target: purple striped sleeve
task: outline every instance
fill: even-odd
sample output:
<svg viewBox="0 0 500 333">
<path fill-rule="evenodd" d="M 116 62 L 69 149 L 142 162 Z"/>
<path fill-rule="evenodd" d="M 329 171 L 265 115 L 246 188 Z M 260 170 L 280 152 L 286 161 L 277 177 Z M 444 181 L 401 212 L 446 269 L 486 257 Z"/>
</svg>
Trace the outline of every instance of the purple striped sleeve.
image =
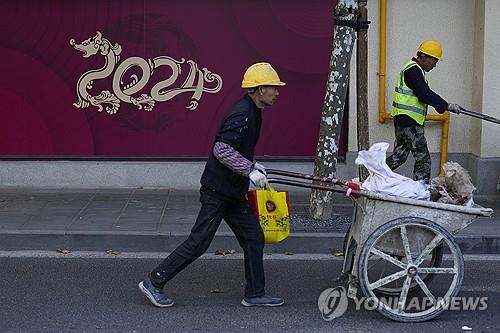
<svg viewBox="0 0 500 333">
<path fill-rule="evenodd" d="M 218 161 L 231 170 L 236 173 L 240 175 L 247 176 L 252 171 L 253 167 L 253 163 L 244 157 L 230 145 L 222 142 L 216 142 L 213 149 L 214 156 L 216 157 Z"/>
</svg>

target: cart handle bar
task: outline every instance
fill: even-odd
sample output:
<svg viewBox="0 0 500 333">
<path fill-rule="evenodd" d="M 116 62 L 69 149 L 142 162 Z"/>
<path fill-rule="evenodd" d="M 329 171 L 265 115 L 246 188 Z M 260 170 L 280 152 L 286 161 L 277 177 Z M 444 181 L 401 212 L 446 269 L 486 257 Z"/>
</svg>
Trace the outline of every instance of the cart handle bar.
<svg viewBox="0 0 500 333">
<path fill-rule="evenodd" d="M 314 189 L 340 193 L 346 194 L 348 196 L 358 197 L 364 194 L 363 191 L 354 190 L 346 185 L 342 185 L 341 187 L 335 187 L 334 185 L 322 183 L 323 184 L 318 184 L 303 182 L 295 180 L 291 180 L 279 178 L 268 178 L 268 183 L 273 183 L 292 186 L 299 187 Z"/>
<path fill-rule="evenodd" d="M 282 170 L 272 169 L 266 169 L 266 174 L 271 174 L 290 177 L 310 180 L 317 181 L 324 183 L 331 183 L 336 185 L 340 185 L 347 186 L 348 182 L 337 179 L 326 177 L 321 177 L 299 173 L 291 172 Z"/>
</svg>

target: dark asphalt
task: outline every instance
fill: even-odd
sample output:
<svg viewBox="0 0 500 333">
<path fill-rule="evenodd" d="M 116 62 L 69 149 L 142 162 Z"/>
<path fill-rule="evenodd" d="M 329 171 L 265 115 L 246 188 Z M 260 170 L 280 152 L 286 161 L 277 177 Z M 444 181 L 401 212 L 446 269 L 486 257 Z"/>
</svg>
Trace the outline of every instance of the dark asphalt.
<svg viewBox="0 0 500 333">
<path fill-rule="evenodd" d="M 238 259 L 199 259 L 169 283 L 167 291 L 176 302 L 174 308 L 160 309 L 151 306 L 137 289 L 137 282 L 159 261 L 155 259 L 123 259 L 114 257 L 106 259 L 56 258 L 0 258 L 1 275 L 0 284 L 0 332 L 196 332 L 203 331 L 226 332 L 333 332 L 460 332 L 463 325 L 471 326 L 474 332 L 500 332 L 500 280 L 497 275 L 500 270 L 500 260 L 480 261 L 465 261 L 465 279 L 460 296 L 488 296 L 488 309 L 483 311 L 448 311 L 428 323 L 406 324 L 392 322 L 375 311 L 356 311 L 352 302 L 347 312 L 341 317 L 328 322 L 322 319 L 316 303 L 319 295 L 325 288 L 336 286 L 331 281 L 340 274 L 341 260 L 266 260 L 267 292 L 284 297 L 287 303 L 282 308 L 245 308 L 239 305 L 243 288 L 243 262 Z M 221 289 L 224 293 L 211 293 L 215 289 Z"/>
</svg>

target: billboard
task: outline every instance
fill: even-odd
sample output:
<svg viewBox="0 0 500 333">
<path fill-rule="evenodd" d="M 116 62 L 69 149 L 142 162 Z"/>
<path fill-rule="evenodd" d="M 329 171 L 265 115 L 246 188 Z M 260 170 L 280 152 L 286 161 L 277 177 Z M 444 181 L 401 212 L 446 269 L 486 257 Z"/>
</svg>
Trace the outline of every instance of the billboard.
<svg viewBox="0 0 500 333">
<path fill-rule="evenodd" d="M 263 111 L 263 127 L 256 153 L 260 156 L 312 157 L 315 153 L 333 35 L 333 1 L 239 0 L 84 0 L 18 0 L 3 2 L 1 14 L 0 65 L 0 117 L 0 157 L 18 156 L 31 157 L 204 157 L 208 155 L 219 123 L 228 107 L 245 93 L 240 87 L 243 71 L 254 62 L 270 61 L 287 85 L 281 89 L 277 103 Z"/>
</svg>

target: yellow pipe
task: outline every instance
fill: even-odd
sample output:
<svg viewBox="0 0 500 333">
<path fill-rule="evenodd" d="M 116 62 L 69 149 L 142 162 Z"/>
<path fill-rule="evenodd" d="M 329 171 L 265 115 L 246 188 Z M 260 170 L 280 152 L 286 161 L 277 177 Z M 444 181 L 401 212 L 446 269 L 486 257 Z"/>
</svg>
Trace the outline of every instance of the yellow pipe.
<svg viewBox="0 0 500 333">
<path fill-rule="evenodd" d="M 449 112 L 445 112 L 444 114 L 440 115 L 435 115 L 435 117 L 439 117 L 442 122 L 442 135 L 441 144 L 440 165 L 440 169 L 439 175 L 443 177 L 445 173 L 442 167 L 446 163 L 447 159 L 448 141 L 448 137 L 450 120 L 450 116 Z"/>
<path fill-rule="evenodd" d="M 379 122 L 384 123 L 386 119 L 393 119 L 390 115 L 385 112 L 385 86 L 386 64 L 386 28 L 387 6 L 387 0 L 380 0 L 380 27 L 379 36 L 380 40 L 379 49 L 379 69 L 378 73 L 379 79 Z"/>
<path fill-rule="evenodd" d="M 379 39 L 380 37 L 379 48 L 379 69 L 378 73 L 379 81 L 379 97 L 378 104 L 379 122 L 382 123 L 393 118 L 389 113 L 385 112 L 385 108 L 386 80 L 386 34 L 387 26 L 386 28 L 387 10 L 387 0 L 379 0 L 380 7 L 379 20 L 380 24 Z M 450 120 L 450 116 L 448 112 L 441 115 L 427 115 L 426 120 L 441 122 L 442 128 L 440 162 L 440 176 L 444 175 L 444 171 L 442 168 L 447 159 L 448 141 L 448 137 Z"/>
</svg>

